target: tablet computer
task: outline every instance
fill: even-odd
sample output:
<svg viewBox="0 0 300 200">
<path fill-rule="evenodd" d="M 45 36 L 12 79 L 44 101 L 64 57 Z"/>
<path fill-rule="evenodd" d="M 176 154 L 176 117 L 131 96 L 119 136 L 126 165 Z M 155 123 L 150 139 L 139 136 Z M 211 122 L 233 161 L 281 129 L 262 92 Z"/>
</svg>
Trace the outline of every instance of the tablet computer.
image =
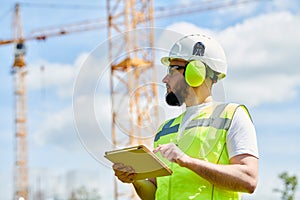
<svg viewBox="0 0 300 200">
<path fill-rule="evenodd" d="M 143 145 L 139 145 L 137 146 L 129 147 L 121 149 L 110 151 L 105 152 L 105 153 L 104 157 L 114 163 L 122 163 L 125 165 L 131 166 L 135 171 L 136 175 L 134 179 L 137 180 L 162 176 L 172 175 L 172 172 L 163 161 L 158 158 L 154 153 L 145 146 Z"/>
</svg>

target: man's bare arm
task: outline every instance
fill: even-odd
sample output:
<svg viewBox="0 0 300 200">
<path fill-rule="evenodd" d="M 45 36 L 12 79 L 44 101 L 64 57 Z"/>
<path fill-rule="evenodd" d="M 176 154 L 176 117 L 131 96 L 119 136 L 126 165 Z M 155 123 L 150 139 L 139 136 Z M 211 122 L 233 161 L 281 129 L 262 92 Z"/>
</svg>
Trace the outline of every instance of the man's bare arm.
<svg viewBox="0 0 300 200">
<path fill-rule="evenodd" d="M 218 187 L 223 188 L 229 190 L 242 192 L 253 193 L 255 189 L 257 184 L 258 174 L 258 159 L 252 155 L 244 154 L 236 156 L 230 159 L 230 164 L 226 165 L 216 164 L 195 158 L 190 157 L 182 152 L 175 144 L 172 143 L 168 144 L 162 145 L 155 149 L 154 152 L 160 151 L 163 156 L 171 161 L 179 164 L 180 166 L 185 167 L 193 171 L 202 177 Z"/>
</svg>

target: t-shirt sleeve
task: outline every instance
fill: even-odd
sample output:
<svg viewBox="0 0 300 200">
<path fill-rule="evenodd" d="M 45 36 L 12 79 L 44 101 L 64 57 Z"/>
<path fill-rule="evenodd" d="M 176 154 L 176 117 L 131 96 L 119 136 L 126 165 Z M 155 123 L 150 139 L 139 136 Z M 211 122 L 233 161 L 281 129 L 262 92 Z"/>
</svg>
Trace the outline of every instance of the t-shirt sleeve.
<svg viewBox="0 0 300 200">
<path fill-rule="evenodd" d="M 231 158 L 238 155 L 245 154 L 249 154 L 254 156 L 258 158 L 259 156 L 257 144 L 256 131 L 254 126 L 248 114 L 245 110 L 245 109 L 241 107 L 242 106 L 238 107 L 234 115 L 232 120 L 231 125 L 227 133 L 226 144 L 227 142 L 227 148 L 229 156 L 229 158 Z"/>
</svg>

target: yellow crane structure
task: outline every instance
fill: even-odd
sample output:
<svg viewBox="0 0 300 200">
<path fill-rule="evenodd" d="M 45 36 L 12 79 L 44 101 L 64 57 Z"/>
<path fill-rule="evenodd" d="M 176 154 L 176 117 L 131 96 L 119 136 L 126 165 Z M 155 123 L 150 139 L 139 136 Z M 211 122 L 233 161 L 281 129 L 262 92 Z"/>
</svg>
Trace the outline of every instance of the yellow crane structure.
<svg viewBox="0 0 300 200">
<path fill-rule="evenodd" d="M 17 3 L 15 7 L 14 30 L 14 38 L 18 38 L 15 45 L 15 51 L 13 67 L 12 71 L 14 76 L 15 92 L 14 90 L 15 98 L 15 114 L 16 112 L 15 121 L 15 132 L 16 136 L 15 151 L 16 155 L 15 159 L 14 176 L 14 189 L 15 187 L 14 198 L 16 200 L 28 200 L 28 174 L 27 151 L 27 106 L 26 95 L 25 76 L 27 72 L 25 67 L 26 65 L 24 57 L 25 53 L 25 46 L 22 39 L 23 38 L 22 25 L 20 16 L 19 11 L 19 6 Z"/>
<path fill-rule="evenodd" d="M 147 105 L 146 112 L 150 106 L 157 105 L 157 90 L 155 84 L 147 85 L 137 89 L 135 86 L 144 84 L 145 77 L 139 76 L 143 73 L 147 74 L 148 78 L 154 83 L 155 78 L 154 55 L 151 48 L 147 50 L 136 51 L 121 58 L 115 54 L 115 48 L 122 48 L 129 49 L 133 47 L 139 48 L 138 39 L 134 36 L 128 34 L 125 38 L 123 45 L 114 44 L 112 39 L 109 48 L 109 59 L 113 61 L 111 65 L 111 98 L 113 111 L 112 118 L 112 141 L 115 146 L 127 146 L 143 142 L 147 143 L 144 137 L 141 141 L 142 135 L 134 135 L 141 131 L 137 128 L 143 126 L 143 121 L 156 120 L 155 115 L 151 120 L 145 111 L 145 107 L 140 106 L 139 102 L 145 99 L 148 103 L 143 105 Z M 26 48 L 25 47 L 25 42 L 31 40 L 45 40 L 49 37 L 64 35 L 71 33 L 86 31 L 103 28 L 107 25 L 104 20 L 86 20 L 81 22 L 58 27 L 58 26 L 37 30 L 25 37 L 23 34 L 19 3 L 15 7 L 13 29 L 14 35 L 12 39 L 4 40 L 0 40 L 0 45 L 15 44 L 15 49 L 14 62 L 12 68 L 12 73 L 14 77 L 15 115 L 15 126 L 16 130 L 15 139 L 14 188 L 13 200 L 28 200 L 29 182 L 28 184 L 27 133 L 27 112 L 26 89 L 26 77 L 27 69 L 25 59 Z M 108 21 L 108 38 L 119 33 L 123 33 L 136 28 L 149 27 L 153 27 L 153 12 L 152 1 L 126 1 L 126 3 L 119 1 L 107 0 Z M 121 125 L 117 123 L 120 97 L 121 96 L 134 93 L 134 95 L 130 100 L 130 105 L 131 121 L 125 129 L 128 139 L 121 138 L 120 130 L 115 130 Z M 154 43 L 154 32 L 150 32 L 141 39 L 148 42 L 148 48 Z M 115 199 L 124 194 L 118 191 L 118 182 L 114 179 L 115 189 Z M 126 90 L 119 93 L 117 87 L 125 87 Z M 133 190 L 129 198 L 134 198 Z M 116 86 L 121 83 L 125 85 L 121 86 Z M 113 59 L 119 57 L 118 61 Z"/>
<path fill-rule="evenodd" d="M 158 119 L 158 109 L 154 110 L 154 114 L 150 115 L 151 108 L 158 105 L 158 92 L 155 84 L 156 74 L 154 63 L 155 58 L 153 49 L 154 41 L 154 34 L 153 29 L 148 28 L 154 26 L 153 11 L 153 4 L 152 0 L 107 0 L 108 24 L 108 39 L 117 34 L 126 34 L 122 39 L 124 41 L 109 39 L 109 62 L 111 62 L 111 75 L 110 80 L 112 111 L 112 142 L 114 148 L 145 143 L 150 145 L 153 138 L 143 135 L 143 127 L 148 121 L 148 125 L 152 122 Z M 132 188 L 132 192 L 124 191 L 119 185 L 120 183 L 115 177 L 114 182 L 114 199 L 122 198 L 123 199 L 133 199 L 137 198 Z M 123 109 L 124 101 L 127 103 L 126 108 L 130 116 L 128 120 L 124 119 L 120 113 Z M 141 29 L 142 33 L 131 32 L 136 29 Z M 125 55 L 120 55 L 120 52 L 125 52 Z"/>
<path fill-rule="evenodd" d="M 12 72 L 14 81 L 14 92 L 15 114 L 15 140 L 14 151 L 15 155 L 14 170 L 14 187 L 13 200 L 28 200 L 29 183 L 28 180 L 28 165 L 27 134 L 27 103 L 26 80 L 27 69 L 25 59 L 26 49 L 25 42 L 31 40 L 45 40 L 49 37 L 64 35 L 71 33 L 87 31 L 105 27 L 106 23 L 101 20 L 86 20 L 79 23 L 75 23 L 60 27 L 52 27 L 45 29 L 38 30 L 25 37 L 23 33 L 22 23 L 20 13 L 20 6 L 17 2 L 15 5 L 13 20 L 13 38 L 6 40 L 0 40 L 0 45 L 14 44 L 15 48 L 14 55 L 14 60 L 11 72 Z"/>
<path fill-rule="evenodd" d="M 14 200 L 28 200 L 28 195 L 29 185 L 28 181 L 27 138 L 27 114 L 26 83 L 25 79 L 27 71 L 26 67 L 25 56 L 26 51 L 25 42 L 29 40 L 44 40 L 50 37 L 65 35 L 71 33 L 87 31 L 107 27 L 108 39 L 120 33 L 125 34 L 124 40 L 121 44 L 117 43 L 112 40 L 109 41 L 109 60 L 111 63 L 111 75 L 110 80 L 112 111 L 112 142 L 115 147 L 125 146 L 143 143 L 150 144 L 149 137 L 143 135 L 141 127 L 144 127 L 144 123 L 158 119 L 158 111 L 154 110 L 150 120 L 148 111 L 150 107 L 157 105 L 158 101 L 158 96 L 157 89 L 154 83 L 156 78 L 155 65 L 154 67 L 155 55 L 153 50 L 154 40 L 154 34 L 152 29 L 146 29 L 154 26 L 154 15 L 153 0 L 107 0 L 107 11 L 108 17 L 104 20 L 88 20 L 72 24 L 59 27 L 57 26 L 38 30 L 28 36 L 24 37 L 19 9 L 19 4 L 15 5 L 13 29 L 13 39 L 5 40 L 0 40 L 0 45 L 15 44 L 14 60 L 12 68 L 12 72 L 14 81 L 15 117 L 15 139 L 14 186 Z M 162 18 L 185 14 L 190 14 L 194 12 L 200 12 L 254 2 L 259 0 L 233 0 L 231 1 L 211 1 L 191 7 L 180 6 L 167 9 L 162 8 L 155 16 L 155 18 Z M 137 198 L 133 190 L 124 192 L 115 178 L 114 181 L 114 199 L 133 199 Z M 129 103 L 128 111 L 130 114 L 129 124 L 122 124 L 119 111 L 125 96 Z M 130 31 L 138 28 L 147 30 L 143 34 L 135 35 Z M 141 40 L 148 48 L 144 49 L 140 42 Z M 120 56 L 118 52 L 128 52 Z M 147 81 L 144 80 L 147 75 Z"/>
</svg>

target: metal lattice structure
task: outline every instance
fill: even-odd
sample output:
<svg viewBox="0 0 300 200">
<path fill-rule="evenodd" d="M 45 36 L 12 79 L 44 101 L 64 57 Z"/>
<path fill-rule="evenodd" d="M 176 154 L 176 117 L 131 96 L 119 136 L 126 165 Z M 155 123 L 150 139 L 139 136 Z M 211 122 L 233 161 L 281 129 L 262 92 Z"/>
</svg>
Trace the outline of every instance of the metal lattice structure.
<svg viewBox="0 0 300 200">
<path fill-rule="evenodd" d="M 26 73 L 26 66 L 24 57 L 25 53 L 25 47 L 22 40 L 18 40 L 15 44 L 15 53 L 14 62 L 13 66 L 12 71 L 14 78 L 15 112 L 15 131 L 16 136 L 15 147 L 15 155 L 14 176 L 14 200 L 28 200 L 28 179 L 27 146 L 27 111 L 26 88 L 26 83 L 25 79 Z M 23 38 L 21 19 L 19 13 L 19 6 L 17 3 L 15 8 L 14 31 L 14 38 Z"/>
<path fill-rule="evenodd" d="M 107 0 L 108 22 L 109 54 L 109 60 L 111 63 L 111 80 L 112 122 L 112 140 L 114 148 L 129 146 L 143 143 L 144 144 L 152 145 L 151 130 L 151 124 L 158 125 L 152 120 L 158 120 L 158 112 L 154 110 L 150 115 L 150 108 L 158 104 L 158 96 L 155 84 L 156 75 L 154 64 L 154 53 L 153 49 L 154 37 L 153 29 L 149 29 L 153 26 L 153 15 L 152 0 Z M 115 187 L 114 199 L 135 199 L 136 197 L 133 188 L 124 188 L 125 186 L 120 184 L 118 180 L 114 179 L 114 189 Z M 141 31 L 132 31 L 137 29 Z M 151 135 L 145 135 L 146 132 Z"/>
</svg>

